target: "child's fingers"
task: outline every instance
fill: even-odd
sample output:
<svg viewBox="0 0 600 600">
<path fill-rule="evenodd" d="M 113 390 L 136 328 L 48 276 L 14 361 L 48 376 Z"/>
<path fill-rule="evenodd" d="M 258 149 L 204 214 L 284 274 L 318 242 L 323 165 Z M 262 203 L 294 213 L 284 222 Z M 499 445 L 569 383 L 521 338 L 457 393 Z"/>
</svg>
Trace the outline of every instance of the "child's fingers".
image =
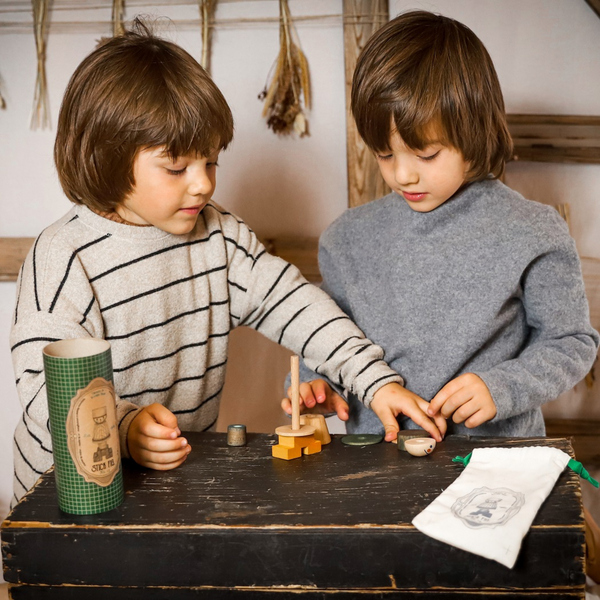
<svg viewBox="0 0 600 600">
<path fill-rule="evenodd" d="M 380 410 L 377 414 L 384 427 L 385 431 L 385 441 L 390 442 L 397 438 L 399 428 L 397 420 L 391 409 L 386 406 Z"/>
<path fill-rule="evenodd" d="M 435 396 L 430 402 L 426 412 L 430 416 L 436 415 L 446 404 L 449 398 L 461 388 L 462 384 L 459 377 L 447 383 Z"/>
<path fill-rule="evenodd" d="M 169 463 L 149 462 L 144 465 L 145 466 L 152 469 L 162 471 L 170 470 L 176 468 L 185 462 L 188 456 L 187 453 L 184 457 L 177 461 Z"/>
<path fill-rule="evenodd" d="M 334 393 L 332 389 L 327 382 L 322 379 L 318 379 L 311 382 L 312 392 L 317 403 L 320 404 L 324 403 L 330 395 Z"/>
<path fill-rule="evenodd" d="M 152 468 L 158 468 L 154 465 L 171 465 L 175 463 L 181 463 L 191 451 L 191 447 L 189 445 L 184 448 L 180 448 L 179 450 L 166 452 L 156 452 L 141 448 L 138 451 L 139 460 L 136 459 L 139 463 Z"/>
<path fill-rule="evenodd" d="M 168 409 L 164 406 L 158 403 L 154 403 L 146 407 L 146 411 L 150 414 L 157 423 L 163 426 L 174 430 L 178 429 L 177 424 L 177 417 Z"/>
<path fill-rule="evenodd" d="M 308 409 L 312 408 L 316 405 L 317 401 L 314 393 L 313 386 L 313 382 L 302 382 L 299 387 L 300 405 L 304 404 Z M 287 394 L 291 397 L 291 387 Z"/>
<path fill-rule="evenodd" d="M 349 409 L 348 404 L 338 393 L 332 392 L 331 398 L 332 410 L 334 410 L 340 420 L 345 421 L 349 420 Z"/>
<path fill-rule="evenodd" d="M 174 439 L 168 439 L 149 437 L 144 437 L 140 442 L 140 446 L 146 450 L 154 452 L 165 452 L 176 451 L 186 447 L 189 443 L 185 438 L 181 437 Z"/>
<path fill-rule="evenodd" d="M 407 407 L 404 413 L 407 416 L 414 422 L 427 432 L 438 442 L 442 442 L 442 436 L 435 422 L 431 420 L 419 406 L 416 404 L 411 407 Z"/>
</svg>

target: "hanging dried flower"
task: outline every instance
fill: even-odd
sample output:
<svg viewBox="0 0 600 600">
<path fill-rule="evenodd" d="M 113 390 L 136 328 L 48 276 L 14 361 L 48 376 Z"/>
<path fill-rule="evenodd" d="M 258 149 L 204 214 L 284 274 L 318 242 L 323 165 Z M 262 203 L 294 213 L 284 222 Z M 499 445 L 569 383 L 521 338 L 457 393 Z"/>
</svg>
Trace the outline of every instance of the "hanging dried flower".
<svg viewBox="0 0 600 600">
<path fill-rule="evenodd" d="M 34 33 L 35 39 L 37 59 L 37 73 L 34 97 L 34 104 L 31 117 L 30 127 L 33 129 L 50 127 L 50 117 L 49 113 L 46 74 L 45 66 L 48 8 L 48 0 L 32 0 Z"/>
<path fill-rule="evenodd" d="M 6 107 L 6 103 L 0 91 L 0 109 L 5 109 Z"/>
<path fill-rule="evenodd" d="M 310 109 L 310 85 L 308 63 L 304 54 L 300 48 L 288 4 L 288 0 L 280 0 L 280 50 L 272 79 L 258 97 L 265 102 L 262 116 L 267 118 L 267 125 L 277 134 L 290 134 L 293 130 L 302 137 L 308 134 L 308 122 L 304 113 L 304 109 Z"/>
<path fill-rule="evenodd" d="M 210 72 L 210 55 L 212 32 L 212 23 L 216 9 L 217 0 L 199 0 L 199 5 L 202 33 L 202 47 L 201 64 L 204 69 Z"/>
<path fill-rule="evenodd" d="M 125 30 L 124 24 L 124 20 L 125 0 L 113 0 L 112 7 L 112 16 L 113 32 L 113 36 L 118 36 L 123 34 Z"/>
</svg>

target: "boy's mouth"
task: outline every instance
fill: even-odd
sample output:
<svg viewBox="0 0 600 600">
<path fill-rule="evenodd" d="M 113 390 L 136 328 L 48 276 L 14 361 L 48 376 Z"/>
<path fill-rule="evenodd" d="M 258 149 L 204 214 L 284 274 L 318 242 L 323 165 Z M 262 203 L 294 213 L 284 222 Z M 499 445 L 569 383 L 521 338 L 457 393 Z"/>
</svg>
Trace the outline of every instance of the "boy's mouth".
<svg viewBox="0 0 600 600">
<path fill-rule="evenodd" d="M 179 209 L 180 212 L 191 215 L 197 215 L 200 211 L 202 207 L 200 206 L 194 206 L 192 207 L 188 207 Z"/>
<path fill-rule="evenodd" d="M 417 202 L 422 200 L 427 196 L 427 192 L 417 192 L 413 193 L 404 191 L 402 191 L 402 195 L 404 196 L 406 200 L 413 202 Z"/>
</svg>

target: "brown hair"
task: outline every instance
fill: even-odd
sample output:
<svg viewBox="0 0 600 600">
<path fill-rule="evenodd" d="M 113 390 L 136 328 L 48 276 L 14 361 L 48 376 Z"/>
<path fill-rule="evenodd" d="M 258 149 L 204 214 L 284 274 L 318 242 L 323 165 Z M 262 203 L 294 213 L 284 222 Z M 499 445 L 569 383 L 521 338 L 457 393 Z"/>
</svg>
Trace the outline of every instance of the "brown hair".
<svg viewBox="0 0 600 600">
<path fill-rule="evenodd" d="M 411 11 L 396 17 L 375 33 L 368 41 L 358 59 L 352 86 L 352 110 L 359 133 L 369 147 L 376 152 L 388 151 L 392 122 L 404 142 L 412 149 L 424 150 L 434 133 L 439 141 L 460 151 L 471 167 L 467 175 L 467 181 L 486 179 L 490 174 L 498 178 L 503 172 L 506 161 L 512 156 L 512 141 L 507 125 L 503 98 L 497 75 L 490 56 L 482 43 L 470 29 L 453 19 L 423 11 Z"/>
<path fill-rule="evenodd" d="M 233 118 L 229 107 L 222 94 L 206 72 L 193 57 L 176 45 L 153 35 L 147 25 L 136 19 L 131 30 L 104 43 L 83 60 L 71 78 L 65 93 L 60 112 L 54 151 L 55 162 L 62 188 L 71 201 L 102 211 L 112 210 L 132 191 L 135 184 L 133 173 L 134 161 L 139 149 L 165 145 L 167 155 L 173 158 L 195 152 L 205 157 L 215 150 L 226 148 L 233 136 Z"/>
</svg>

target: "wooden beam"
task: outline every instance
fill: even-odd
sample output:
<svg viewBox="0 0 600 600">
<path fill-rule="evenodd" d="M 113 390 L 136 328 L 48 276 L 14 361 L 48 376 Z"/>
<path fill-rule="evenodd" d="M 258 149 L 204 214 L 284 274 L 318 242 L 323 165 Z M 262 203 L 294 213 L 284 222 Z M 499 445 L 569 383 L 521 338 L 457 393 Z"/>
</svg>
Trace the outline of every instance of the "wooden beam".
<svg viewBox="0 0 600 600">
<path fill-rule="evenodd" d="M 351 87 L 352 79 L 358 57 L 368 38 L 378 29 L 389 20 L 388 0 L 343 0 L 346 95 L 347 164 L 348 176 L 348 203 L 350 207 L 361 205 L 389 193 L 389 189 L 381 177 L 375 158 L 358 134 L 350 109 Z"/>
<path fill-rule="evenodd" d="M 586 468 L 600 468 L 600 421 L 595 421 L 572 419 L 546 419 L 546 433 L 548 437 L 572 438 L 572 443 L 577 460 L 583 463 Z"/>
<path fill-rule="evenodd" d="M 514 143 L 514 160 L 523 161 L 555 162 L 600 164 L 600 116 L 545 115 L 534 115 L 512 114 L 507 116 L 508 124 Z"/>
<path fill-rule="evenodd" d="M 0 238 L 0 281 L 13 281 L 17 279 L 19 270 L 28 252 L 34 241 L 34 238 L 8 237 L 10 238 Z"/>
<path fill-rule="evenodd" d="M 592 9 L 596 14 L 599 18 L 600 16 L 600 0 L 586 0 L 586 2 Z"/>
</svg>

